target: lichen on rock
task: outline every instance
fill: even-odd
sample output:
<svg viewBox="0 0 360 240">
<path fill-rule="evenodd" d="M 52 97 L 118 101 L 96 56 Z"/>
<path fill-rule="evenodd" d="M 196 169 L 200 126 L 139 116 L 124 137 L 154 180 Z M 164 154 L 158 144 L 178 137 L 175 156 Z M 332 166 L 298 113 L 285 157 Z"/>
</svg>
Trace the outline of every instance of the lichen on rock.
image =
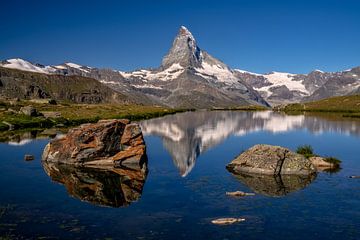
<svg viewBox="0 0 360 240">
<path fill-rule="evenodd" d="M 145 144 L 140 126 L 136 123 L 130 123 L 130 121 L 125 119 L 119 120 L 101 120 L 97 123 L 88 124 L 84 124 L 78 127 L 71 129 L 64 137 L 52 140 L 45 148 L 42 157 L 43 161 L 70 164 L 81 166 L 98 166 L 121 167 L 126 167 L 134 169 L 141 169 L 142 165 L 146 160 Z"/>
<path fill-rule="evenodd" d="M 266 174 L 270 175 L 289 174 L 295 174 L 304 175 L 315 174 L 316 170 L 311 161 L 307 159 L 303 156 L 299 154 L 293 152 L 286 148 L 278 146 L 267 145 L 263 144 L 259 144 L 252 147 L 235 158 L 231 163 L 227 165 L 228 170 L 234 173 L 247 173 Z"/>
</svg>

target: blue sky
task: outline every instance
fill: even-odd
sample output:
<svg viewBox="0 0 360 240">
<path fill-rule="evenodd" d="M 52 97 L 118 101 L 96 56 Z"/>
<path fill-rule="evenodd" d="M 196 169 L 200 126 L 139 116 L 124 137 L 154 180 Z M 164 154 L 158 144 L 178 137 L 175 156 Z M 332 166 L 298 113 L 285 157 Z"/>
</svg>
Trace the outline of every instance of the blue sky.
<svg viewBox="0 0 360 240">
<path fill-rule="evenodd" d="M 159 66 L 162 58 L 168 51 L 180 26 L 184 25 L 193 33 L 200 47 L 232 67 L 262 73 L 272 71 L 303 73 L 316 69 L 327 71 L 337 71 L 360 65 L 360 1 L 350 0 L 277 1 L 263 0 L 223 0 L 219 1 L 205 0 L 187 0 L 109 1 L 43 1 L 39 0 L 27 1 L 11 0 L 13 1 L 2 1 L 0 19 L 0 59 L 4 59 L 17 57 L 45 64 L 56 64 L 68 61 L 91 66 L 112 68 L 122 70 L 131 70 L 139 68 Z"/>
</svg>

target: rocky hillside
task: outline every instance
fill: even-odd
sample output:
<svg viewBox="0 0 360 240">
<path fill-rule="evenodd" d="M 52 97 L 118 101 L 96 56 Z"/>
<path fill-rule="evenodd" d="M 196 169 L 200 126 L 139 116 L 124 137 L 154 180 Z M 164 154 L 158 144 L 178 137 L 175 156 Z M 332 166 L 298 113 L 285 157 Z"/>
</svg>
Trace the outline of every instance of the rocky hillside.
<svg viewBox="0 0 360 240">
<path fill-rule="evenodd" d="M 124 103 L 129 102 L 126 96 L 113 90 L 94 79 L 80 76 L 69 76 L 54 74 L 49 74 L 12 69 L 0 67 L 0 96 L 2 97 L 26 99 L 53 99 L 73 102 L 78 103 Z"/>
<path fill-rule="evenodd" d="M 338 72 L 331 72 L 329 73 L 316 70 L 308 74 L 293 74 L 289 73 L 273 72 L 266 74 L 258 74 L 235 69 L 237 76 L 253 87 L 266 100 L 273 105 L 288 103 L 313 101 L 335 96 L 351 95 L 360 93 L 360 67 Z"/>
</svg>

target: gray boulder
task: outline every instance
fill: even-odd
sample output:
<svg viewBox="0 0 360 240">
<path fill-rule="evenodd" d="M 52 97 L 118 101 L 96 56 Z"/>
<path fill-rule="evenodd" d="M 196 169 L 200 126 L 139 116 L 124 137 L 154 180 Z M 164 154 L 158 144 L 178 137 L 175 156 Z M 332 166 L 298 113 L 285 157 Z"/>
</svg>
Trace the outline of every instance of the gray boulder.
<svg viewBox="0 0 360 240">
<path fill-rule="evenodd" d="M 316 173 L 316 170 L 311 161 L 307 159 L 303 156 L 299 154 L 295 153 L 288 149 L 278 146 L 260 144 L 252 147 L 246 151 L 241 154 L 229 164 L 227 166 L 228 170 L 234 173 L 247 173 L 266 174 L 270 175 L 289 174 L 307 175 Z"/>
<path fill-rule="evenodd" d="M 42 115 L 37 111 L 37 109 L 31 106 L 25 106 L 20 108 L 20 113 L 25 115 L 28 116 L 34 117 Z"/>
</svg>

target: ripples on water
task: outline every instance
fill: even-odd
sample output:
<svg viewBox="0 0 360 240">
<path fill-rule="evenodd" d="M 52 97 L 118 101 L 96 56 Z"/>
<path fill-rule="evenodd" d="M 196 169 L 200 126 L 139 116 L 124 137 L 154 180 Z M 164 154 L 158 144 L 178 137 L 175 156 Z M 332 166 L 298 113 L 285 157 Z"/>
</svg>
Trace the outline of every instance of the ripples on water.
<svg viewBox="0 0 360 240">
<path fill-rule="evenodd" d="M 0 177 L 1 190 L 0 197 L 0 235 L 15 238 L 32 238 L 43 237 L 58 238 L 169 239 L 238 239 L 242 237 L 249 239 L 356 239 L 360 238 L 360 181 L 347 177 L 351 175 L 360 175 L 360 121 L 314 116 L 287 116 L 271 112 L 204 112 L 183 113 L 140 122 L 147 146 L 148 162 L 148 173 L 120 169 L 91 169 L 42 164 L 40 160 L 42 151 L 49 139 L 36 139 L 39 133 L 35 132 L 10 136 L 10 142 L 1 144 Z M 331 174 L 322 172 L 315 178 L 283 176 L 279 179 L 271 176 L 241 175 L 234 176 L 225 169 L 226 165 L 243 150 L 260 143 L 279 145 L 295 150 L 298 145 L 311 144 L 318 154 L 338 157 L 343 161 L 341 171 Z M 211 225 L 210 220 L 220 217 L 244 217 L 247 221 L 233 225 L 222 227 Z M 257 192 L 255 196 L 238 199 L 226 196 L 225 191 L 237 191 Z M 22 157 L 29 153 L 35 155 L 36 161 L 25 162 Z"/>
</svg>

